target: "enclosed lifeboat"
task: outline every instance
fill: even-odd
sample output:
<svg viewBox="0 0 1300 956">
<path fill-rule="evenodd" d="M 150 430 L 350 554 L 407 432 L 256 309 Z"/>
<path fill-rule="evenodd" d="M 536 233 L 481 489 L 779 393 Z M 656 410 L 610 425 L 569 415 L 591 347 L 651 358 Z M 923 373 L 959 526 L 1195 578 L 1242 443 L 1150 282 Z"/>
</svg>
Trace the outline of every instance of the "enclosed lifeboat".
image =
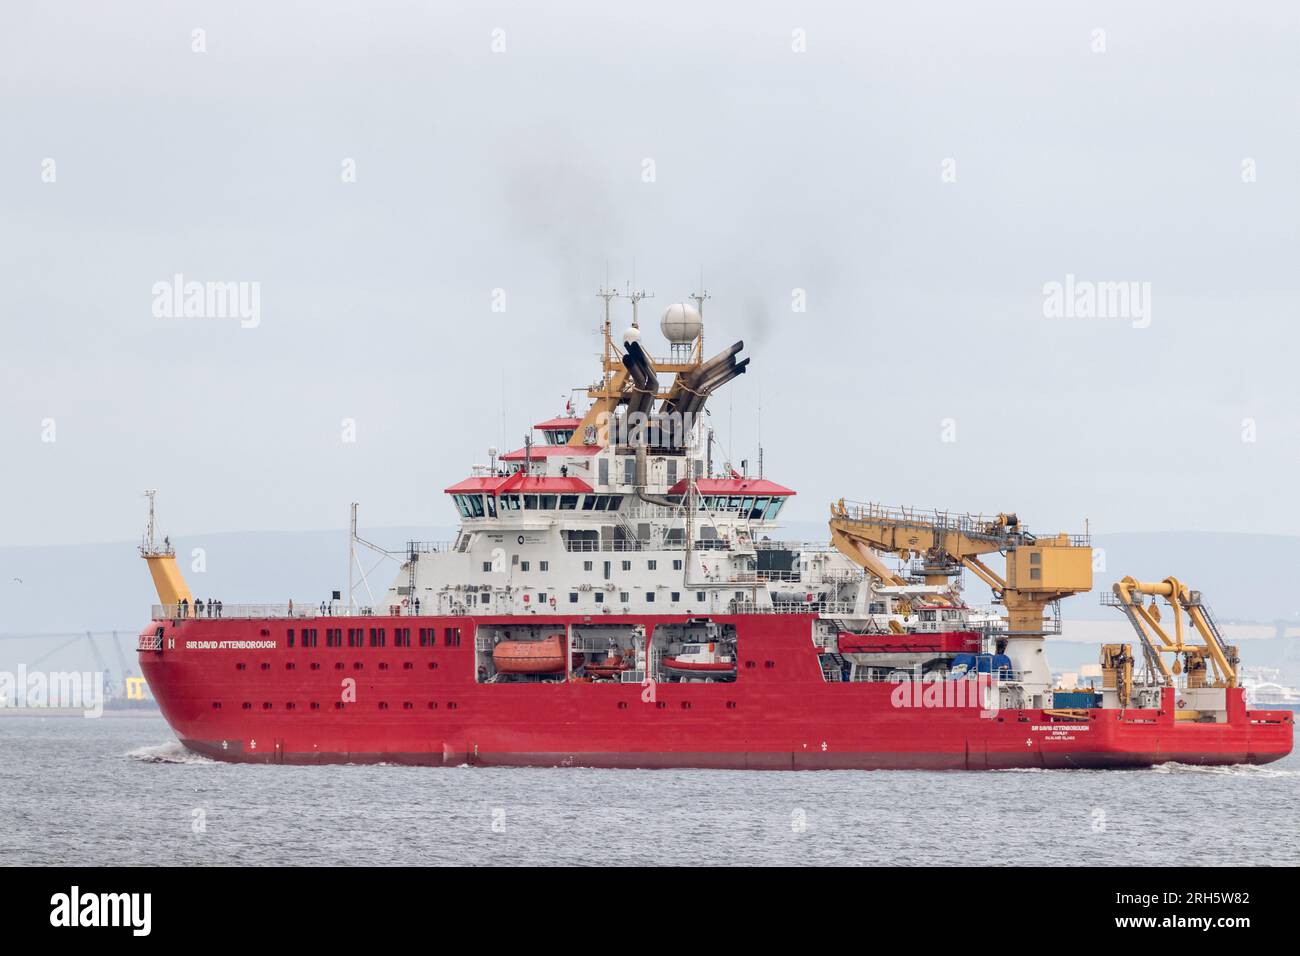
<svg viewBox="0 0 1300 956">
<path fill-rule="evenodd" d="M 512 674 L 545 674 L 564 673 L 566 666 L 563 635 L 554 635 L 540 640 L 522 641 L 506 640 L 498 642 L 493 649 L 493 663 L 497 673 Z"/>
</svg>

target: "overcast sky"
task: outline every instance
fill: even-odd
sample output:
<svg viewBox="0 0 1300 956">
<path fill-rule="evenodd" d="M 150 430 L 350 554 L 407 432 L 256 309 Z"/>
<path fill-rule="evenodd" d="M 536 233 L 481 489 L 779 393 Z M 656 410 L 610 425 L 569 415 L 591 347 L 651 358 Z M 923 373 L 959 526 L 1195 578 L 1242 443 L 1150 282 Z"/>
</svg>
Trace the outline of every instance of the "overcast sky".
<svg viewBox="0 0 1300 956">
<path fill-rule="evenodd" d="M 1036 529 L 1299 532 L 1300 386 L 1296 373 L 1300 197 L 1300 10 L 1294 3 L 736 4 L 481 4 L 47 3 L 8 0 L 0 14 L 0 437 L 1 545 L 132 539 L 143 527 L 142 488 L 158 487 L 162 522 L 171 533 L 341 527 L 355 498 L 367 525 L 448 525 L 454 514 L 442 493 L 494 444 L 509 448 L 596 375 L 598 284 L 632 279 L 656 295 L 642 311 L 654 353 L 659 312 L 706 282 L 709 350 L 743 338 L 752 370 L 712 400 L 712 425 L 736 462 L 764 446 L 767 475 L 800 491 L 786 516 L 817 521 L 837 497 L 976 511 L 1015 510 Z M 155 317 L 153 286 L 180 273 L 188 280 L 259 283 L 260 319 Z M 1043 288 L 1066 279 L 1150 283 L 1145 316 L 1049 317 Z"/>
</svg>

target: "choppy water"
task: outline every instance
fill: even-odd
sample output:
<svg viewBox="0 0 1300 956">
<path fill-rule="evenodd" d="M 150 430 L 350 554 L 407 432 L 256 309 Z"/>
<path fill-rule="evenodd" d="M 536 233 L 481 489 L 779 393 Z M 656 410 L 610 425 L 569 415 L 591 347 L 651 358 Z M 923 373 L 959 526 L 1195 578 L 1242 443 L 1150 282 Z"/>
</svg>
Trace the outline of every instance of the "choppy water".
<svg viewBox="0 0 1300 956">
<path fill-rule="evenodd" d="M 159 717 L 100 718 L 0 718 L 0 862 L 7 864 L 1025 864 L 1295 864 L 1300 862 L 1300 756 L 1262 767 L 1212 768 L 1169 766 L 1144 771 L 864 772 L 613 771 L 577 769 L 412 768 L 392 766 L 283 767 L 222 764 L 187 754 Z"/>
</svg>

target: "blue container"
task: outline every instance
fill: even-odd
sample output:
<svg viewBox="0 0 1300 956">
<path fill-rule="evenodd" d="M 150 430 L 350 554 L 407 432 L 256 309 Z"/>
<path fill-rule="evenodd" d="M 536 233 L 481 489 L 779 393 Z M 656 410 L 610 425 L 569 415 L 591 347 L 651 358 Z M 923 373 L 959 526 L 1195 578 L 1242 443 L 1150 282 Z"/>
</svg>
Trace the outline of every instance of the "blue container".
<svg viewBox="0 0 1300 956">
<path fill-rule="evenodd" d="M 1089 691 L 1080 691 L 1068 692 L 1058 691 L 1053 694 L 1054 707 L 1058 708 L 1077 709 L 1095 708 L 1101 705 L 1100 695 Z"/>
</svg>

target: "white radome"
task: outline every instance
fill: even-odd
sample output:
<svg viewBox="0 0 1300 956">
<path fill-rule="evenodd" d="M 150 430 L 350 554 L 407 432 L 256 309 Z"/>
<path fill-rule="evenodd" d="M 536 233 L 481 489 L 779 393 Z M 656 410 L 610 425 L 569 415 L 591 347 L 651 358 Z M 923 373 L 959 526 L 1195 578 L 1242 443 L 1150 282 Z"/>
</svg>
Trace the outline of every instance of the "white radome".
<svg viewBox="0 0 1300 956">
<path fill-rule="evenodd" d="M 623 334 L 623 340 L 627 345 L 635 341 L 639 341 L 641 333 L 639 327 L 633 326 L 627 329 Z"/>
<path fill-rule="evenodd" d="M 694 342 L 702 330 L 702 317 L 694 306 L 684 303 L 674 303 L 666 309 L 661 320 L 661 330 L 666 339 L 673 344 L 688 344 Z"/>
</svg>

